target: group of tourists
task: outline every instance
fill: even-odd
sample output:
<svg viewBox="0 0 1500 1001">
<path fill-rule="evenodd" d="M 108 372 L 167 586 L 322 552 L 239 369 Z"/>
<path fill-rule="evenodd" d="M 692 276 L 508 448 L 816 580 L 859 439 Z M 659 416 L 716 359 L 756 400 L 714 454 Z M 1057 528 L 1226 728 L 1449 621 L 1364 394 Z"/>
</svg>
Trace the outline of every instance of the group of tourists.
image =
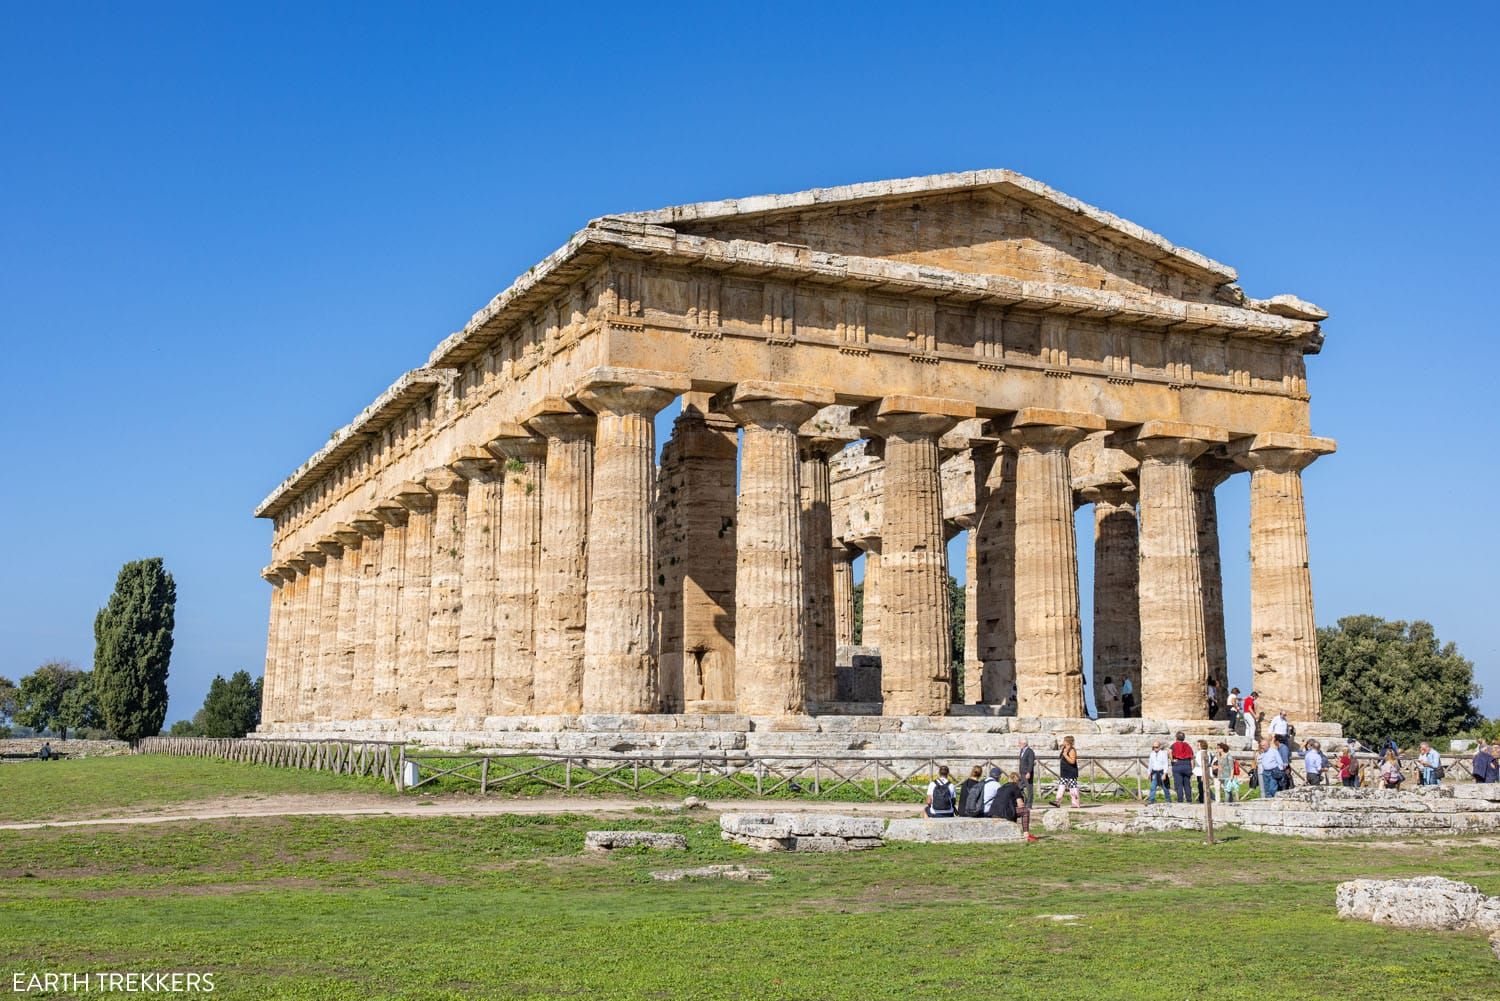
<svg viewBox="0 0 1500 1001">
<path fill-rule="evenodd" d="M 1027 841 L 1038 840 L 1030 833 L 1030 816 L 1035 797 L 1036 754 L 1024 737 L 1020 742 L 1016 771 L 1005 773 L 998 767 L 990 767 L 987 778 L 982 766 L 974 766 L 961 784 L 954 786 L 948 766 L 940 766 L 937 777 L 927 785 L 923 814 L 932 818 L 993 818 L 1018 823 Z M 1061 806 L 1066 796 L 1074 808 L 1080 806 L 1078 753 L 1074 736 L 1065 736 L 1059 754 L 1055 806 Z"/>
</svg>

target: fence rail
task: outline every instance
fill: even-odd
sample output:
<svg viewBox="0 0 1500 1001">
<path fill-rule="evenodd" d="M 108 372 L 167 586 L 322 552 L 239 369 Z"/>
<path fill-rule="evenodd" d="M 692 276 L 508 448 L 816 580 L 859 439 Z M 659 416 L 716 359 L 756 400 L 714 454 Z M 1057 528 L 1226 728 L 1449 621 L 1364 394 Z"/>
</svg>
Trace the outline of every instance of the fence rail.
<svg viewBox="0 0 1500 1001">
<path fill-rule="evenodd" d="M 764 755 L 730 752 L 683 754 L 567 754 L 548 751 L 493 753 L 427 751 L 392 742 L 158 737 L 142 739 L 137 752 L 178 754 L 374 777 L 405 791 L 424 787 L 476 787 L 478 792 L 576 792 L 618 790 L 636 794 L 652 791 L 733 796 L 825 795 L 857 791 L 862 799 L 920 801 L 940 765 L 948 765 L 956 782 L 974 766 L 1015 771 L 1015 756 L 921 756 L 908 754 Z M 1087 798 L 1146 798 L 1149 773 L 1146 755 L 1080 755 L 1078 760 L 1080 793 Z M 1039 790 L 1058 786 L 1058 761 L 1038 754 L 1035 779 Z M 1450 778 L 1467 777 L 1468 755 L 1445 755 Z M 1366 783 L 1374 782 L 1378 756 L 1360 754 Z M 1240 754 L 1241 764 L 1254 765 L 1250 753 Z M 1336 769 L 1327 781 L 1338 784 Z"/>
</svg>

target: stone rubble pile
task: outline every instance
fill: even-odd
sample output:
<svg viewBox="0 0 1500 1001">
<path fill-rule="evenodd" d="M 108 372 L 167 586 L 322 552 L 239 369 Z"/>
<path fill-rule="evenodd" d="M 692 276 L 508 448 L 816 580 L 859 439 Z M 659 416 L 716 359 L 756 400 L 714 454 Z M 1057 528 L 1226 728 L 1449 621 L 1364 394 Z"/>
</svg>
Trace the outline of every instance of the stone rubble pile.
<svg viewBox="0 0 1500 1001">
<path fill-rule="evenodd" d="M 719 879 L 748 882 L 769 880 L 772 874 L 769 870 L 734 864 L 713 864 L 699 867 L 669 870 L 653 871 L 650 874 L 653 880 L 669 882 L 706 879 Z"/>
<path fill-rule="evenodd" d="M 1255 799 L 1235 804 L 1214 804 L 1215 825 L 1238 826 L 1245 830 L 1320 839 L 1402 836 L 1416 834 L 1464 834 L 1500 832 L 1500 787 L 1464 784 L 1396 790 L 1332 787 L 1300 787 L 1268 799 Z M 1142 808 L 1132 820 L 1116 825 L 1119 833 L 1193 829 L 1203 829 L 1203 807 L 1199 804 L 1164 803 Z"/>
</svg>

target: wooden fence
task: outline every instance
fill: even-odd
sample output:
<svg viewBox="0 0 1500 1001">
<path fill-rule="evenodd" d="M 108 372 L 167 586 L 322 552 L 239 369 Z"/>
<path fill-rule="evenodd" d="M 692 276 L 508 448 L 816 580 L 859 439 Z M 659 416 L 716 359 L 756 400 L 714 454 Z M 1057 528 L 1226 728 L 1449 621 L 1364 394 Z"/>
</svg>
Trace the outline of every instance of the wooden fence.
<svg viewBox="0 0 1500 1001">
<path fill-rule="evenodd" d="M 392 742 L 324 740 L 286 740 L 222 738 L 148 737 L 139 741 L 136 753 L 156 753 L 213 758 L 272 766 L 326 771 L 338 774 L 373 777 L 399 786 L 404 745 Z"/>
<path fill-rule="evenodd" d="M 992 766 L 1008 773 L 1017 769 L 1014 754 L 1002 758 L 894 755 L 748 755 L 743 753 L 653 754 L 564 754 L 553 752 L 482 753 L 426 751 L 391 742 L 363 741 L 153 737 L 140 740 L 137 753 L 168 753 L 375 777 L 405 791 L 425 786 L 474 787 L 481 793 L 619 791 L 637 794 L 650 791 L 733 796 L 823 796 L 844 790 L 862 799 L 920 801 L 940 765 L 948 765 L 954 782 L 960 782 L 976 764 L 986 776 Z M 1147 795 L 1147 755 L 1089 755 L 1079 754 L 1079 792 L 1086 798 L 1123 797 L 1142 799 Z M 1035 779 L 1039 793 L 1047 794 L 1059 784 L 1056 757 L 1038 754 Z M 1468 755 L 1444 755 L 1450 781 L 1467 779 Z M 1377 756 L 1360 754 L 1367 784 L 1374 783 Z M 1416 784 L 1411 760 L 1403 763 L 1411 784 Z M 1243 766 L 1253 763 L 1250 753 L 1236 754 Z M 408 781 L 408 763 L 415 765 L 415 781 Z M 1338 784 L 1336 769 L 1329 774 L 1328 784 Z"/>
</svg>

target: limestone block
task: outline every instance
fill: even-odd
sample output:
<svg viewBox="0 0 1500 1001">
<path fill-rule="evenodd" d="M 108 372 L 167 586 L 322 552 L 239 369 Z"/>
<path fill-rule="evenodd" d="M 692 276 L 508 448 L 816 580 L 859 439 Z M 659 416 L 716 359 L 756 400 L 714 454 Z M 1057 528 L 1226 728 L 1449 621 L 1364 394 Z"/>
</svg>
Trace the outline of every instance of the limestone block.
<svg viewBox="0 0 1500 1001">
<path fill-rule="evenodd" d="M 698 867 L 681 869 L 654 871 L 650 873 L 653 880 L 671 882 L 677 881 L 707 879 L 721 879 L 735 881 L 762 881 L 769 880 L 772 874 L 769 870 L 734 864 L 714 864 Z"/>
<path fill-rule="evenodd" d="M 776 825 L 787 825 L 794 836 L 826 836 L 842 838 L 880 838 L 884 832 L 885 822 L 883 818 L 828 815 L 817 813 L 778 813 L 773 816 Z"/>
<path fill-rule="evenodd" d="M 1487 896 L 1480 903 L 1471 920 L 1474 926 L 1487 933 L 1500 933 L 1500 896 Z"/>
<path fill-rule="evenodd" d="M 1041 819 L 1044 828 L 1049 831 L 1060 832 L 1070 830 L 1070 817 L 1069 810 L 1065 808 L 1048 810 L 1043 813 Z"/>
<path fill-rule="evenodd" d="M 842 852 L 856 850 L 849 840 L 840 837 L 809 835 L 796 835 L 789 839 L 788 850 L 799 852 Z M 866 841 L 871 839 L 860 839 Z"/>
<path fill-rule="evenodd" d="M 778 822 L 774 815 L 725 813 L 720 818 L 721 831 L 726 834 L 763 839 L 783 839 L 793 836 L 790 824 Z"/>
<path fill-rule="evenodd" d="M 1433 876 L 1388 880 L 1355 880 L 1339 884 L 1335 895 L 1339 917 L 1360 919 L 1399 927 L 1437 929 L 1459 929 L 1470 925 L 1486 897 L 1471 885 Z"/>
<path fill-rule="evenodd" d="M 1012 843 L 1025 841 L 1019 824 L 1001 820 L 977 818 L 902 818 L 889 821 L 884 836 L 887 841 L 954 844 L 981 843 Z"/>
<path fill-rule="evenodd" d="M 680 834 L 638 831 L 588 831 L 585 837 L 585 850 L 594 851 L 607 851 L 624 848 L 645 848 L 663 850 L 687 850 L 688 845 L 684 836 Z"/>
</svg>

